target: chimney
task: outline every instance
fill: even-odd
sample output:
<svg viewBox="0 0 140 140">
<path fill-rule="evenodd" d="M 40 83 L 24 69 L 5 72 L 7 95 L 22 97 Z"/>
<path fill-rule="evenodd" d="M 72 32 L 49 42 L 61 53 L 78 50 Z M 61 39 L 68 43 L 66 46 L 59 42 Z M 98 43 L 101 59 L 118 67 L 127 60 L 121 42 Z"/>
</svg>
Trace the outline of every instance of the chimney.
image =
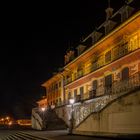
<svg viewBox="0 0 140 140">
<path fill-rule="evenodd" d="M 121 22 L 124 22 L 127 18 L 128 20 L 128 18 L 132 13 L 134 10 L 134 8 L 130 7 L 127 3 L 124 7 L 123 6 L 119 12 L 121 15 Z"/>
<path fill-rule="evenodd" d="M 105 35 L 106 35 L 113 29 L 116 24 L 116 22 L 112 21 L 111 18 L 113 14 L 113 8 L 110 7 L 110 0 L 108 0 L 108 8 L 104 11 L 106 11 L 106 21 L 104 25 L 105 29 Z"/>
<path fill-rule="evenodd" d="M 110 7 L 110 0 L 108 0 L 108 8 L 105 10 L 106 14 L 106 20 L 110 20 L 109 19 L 113 14 L 113 8 Z"/>
</svg>

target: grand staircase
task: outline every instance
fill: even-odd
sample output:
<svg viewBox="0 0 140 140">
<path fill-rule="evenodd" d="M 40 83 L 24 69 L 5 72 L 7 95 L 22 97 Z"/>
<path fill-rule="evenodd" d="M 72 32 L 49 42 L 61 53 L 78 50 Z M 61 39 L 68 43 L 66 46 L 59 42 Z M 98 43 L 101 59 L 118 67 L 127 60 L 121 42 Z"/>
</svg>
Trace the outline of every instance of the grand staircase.
<svg viewBox="0 0 140 140">
<path fill-rule="evenodd" d="M 40 111 L 39 108 L 34 108 L 32 111 L 32 127 L 33 129 L 44 130 L 56 130 L 67 129 L 67 125 L 66 124 L 62 119 L 58 117 L 54 109 L 51 109 L 50 107 L 48 108 L 43 112 Z"/>
<path fill-rule="evenodd" d="M 130 93 L 132 93 L 138 90 L 140 90 L 140 73 L 137 73 L 135 74 L 127 79 L 127 80 L 116 82 L 112 84 L 112 87 L 105 89 L 107 88 L 101 88 L 97 89 L 97 92 L 104 93 L 102 96 L 93 98 L 94 99 L 89 99 L 81 102 L 75 103 L 73 107 L 74 107 L 73 112 L 74 119 L 73 122 L 74 127 L 76 127 L 80 125 L 84 120 L 93 113 L 97 113 L 99 112 L 109 104 L 114 101 L 121 97 L 126 95 Z"/>
<path fill-rule="evenodd" d="M 72 106 L 65 106 L 65 111 L 67 112 L 68 116 L 71 116 L 71 113 L 73 112 L 73 123 L 74 128 L 78 127 L 81 123 L 82 123 L 93 113 L 97 113 L 99 112 L 109 104 L 114 101 L 121 97 L 131 93 L 131 94 L 137 90 L 140 90 L 140 73 L 137 73 L 123 81 L 114 82 L 110 88 L 101 87 L 95 92 L 101 92 L 97 94 L 99 95 L 103 95 L 99 97 L 90 98 L 92 99 L 87 99 L 83 101 L 76 102 L 73 106 L 73 111 L 72 110 L 71 107 Z M 63 120 L 65 118 L 60 119 L 57 114 L 56 115 L 55 109 L 48 108 L 45 112 L 45 117 L 43 122 L 43 120 L 40 113 L 38 108 L 34 109 L 33 108 L 32 117 L 36 123 L 35 127 L 37 127 L 41 130 L 42 130 L 44 125 L 46 130 L 51 130 L 66 129 L 67 127 L 67 126 Z"/>
<path fill-rule="evenodd" d="M 46 130 L 54 130 L 67 129 L 68 126 L 66 124 L 62 119 L 58 117 L 54 109 L 49 109 L 48 108 L 47 113 L 45 117 Z"/>
</svg>

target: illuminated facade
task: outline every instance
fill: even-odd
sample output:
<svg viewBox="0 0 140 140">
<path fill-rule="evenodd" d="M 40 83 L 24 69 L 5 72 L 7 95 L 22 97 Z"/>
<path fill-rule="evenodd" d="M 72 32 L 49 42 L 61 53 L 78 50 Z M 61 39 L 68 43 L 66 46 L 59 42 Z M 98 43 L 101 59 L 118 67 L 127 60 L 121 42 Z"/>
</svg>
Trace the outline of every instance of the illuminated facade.
<svg viewBox="0 0 140 140">
<path fill-rule="evenodd" d="M 42 86 L 45 87 L 46 91 L 46 96 L 48 106 L 49 105 L 53 105 L 57 106 L 62 105 L 63 99 L 63 79 L 61 74 L 57 74 L 55 75 L 44 83 L 43 82 Z"/>
<path fill-rule="evenodd" d="M 127 4 L 114 14 L 112 13 L 113 9 L 109 7 L 106 11 L 107 12 L 106 21 L 94 31 L 86 38 L 85 38 L 77 48 L 79 56 L 71 61 L 71 56 L 75 53 L 68 53 L 67 58 L 65 55 L 65 62 L 66 64 L 64 68 L 65 82 L 65 90 L 66 102 L 68 102 L 69 98 L 75 98 L 77 102 L 81 100 L 85 100 L 104 95 L 111 93 L 115 87 L 120 81 L 124 81 L 136 74 L 138 74 L 140 70 L 140 25 L 139 27 L 140 19 L 140 12 L 135 13 L 132 17 L 132 14 L 134 9 Z M 120 16 L 121 23 L 119 24 L 115 21 L 116 17 L 118 21 L 118 16 Z M 89 41 L 88 45 L 84 45 Z M 99 31 L 104 30 L 104 33 Z"/>
<path fill-rule="evenodd" d="M 132 0 L 127 2 L 124 6 L 114 13 L 113 14 L 113 9 L 109 6 L 106 10 L 106 20 L 88 36 L 76 47 L 77 51 L 73 49 L 69 50 L 64 57 L 65 59 L 65 65 L 60 73 L 60 71 L 51 78 L 45 82 L 42 86 L 46 88 L 46 96 L 48 105 L 56 105 L 55 111 L 57 115 L 65 121 L 69 125 L 69 121 L 71 117 L 71 112 L 73 112 L 73 128 L 76 133 L 90 131 L 95 132 L 128 133 L 140 133 L 140 123 L 139 119 L 140 115 L 139 111 L 140 105 L 140 96 L 139 92 L 140 84 L 140 11 L 134 9 L 132 5 L 134 1 Z M 71 110 L 71 105 L 69 105 L 69 99 L 74 97 L 75 101 L 72 111 Z M 116 118 L 114 122 L 113 117 Z M 120 97 L 122 97 L 122 103 Z M 126 95 L 127 97 L 123 99 Z M 132 94 L 132 96 L 128 94 Z"/>
<path fill-rule="evenodd" d="M 65 59 L 65 65 L 62 71 L 58 73 L 41 85 L 46 88 L 46 96 L 48 105 L 61 105 L 65 103 L 67 104 L 70 98 L 75 98 L 77 102 L 81 100 L 89 99 L 106 94 L 113 86 L 113 84 L 126 79 L 139 72 L 140 68 L 140 64 L 139 60 L 140 52 L 139 48 L 140 44 L 140 30 L 139 25 L 140 21 L 139 12 L 135 12 L 134 8 L 130 7 L 129 3 L 121 8 L 115 13 L 113 15 L 113 10 L 110 6 L 106 10 L 106 21 L 97 28 L 76 47 L 77 51 L 77 57 L 75 50 L 69 50 L 64 57 Z"/>
<path fill-rule="evenodd" d="M 47 107 L 48 104 L 47 99 L 46 97 L 42 99 L 41 98 L 38 102 L 37 100 L 38 107 L 42 108 L 43 107 Z"/>
</svg>

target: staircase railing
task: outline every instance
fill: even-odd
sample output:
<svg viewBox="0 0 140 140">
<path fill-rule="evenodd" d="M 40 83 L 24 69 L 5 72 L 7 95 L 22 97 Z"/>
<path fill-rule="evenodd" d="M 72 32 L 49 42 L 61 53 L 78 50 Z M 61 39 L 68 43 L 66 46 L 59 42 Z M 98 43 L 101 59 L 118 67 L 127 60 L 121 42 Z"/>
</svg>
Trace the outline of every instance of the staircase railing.
<svg viewBox="0 0 140 140">
<path fill-rule="evenodd" d="M 32 120 L 33 118 L 32 122 L 32 126 L 33 128 L 41 130 L 43 127 L 43 121 L 39 114 L 38 113 L 38 108 L 34 108 L 33 110 L 32 108 Z"/>
<path fill-rule="evenodd" d="M 94 99 L 89 99 L 82 102 L 76 103 L 74 105 L 74 126 L 76 126 L 78 125 L 91 114 L 91 113 L 100 111 L 102 109 L 109 103 L 113 100 L 119 98 L 119 97 L 128 93 L 132 91 L 140 88 L 140 73 L 137 73 L 127 79 L 122 81 L 114 82 L 111 87 L 107 88 L 108 87 L 104 87 L 100 89 L 97 89 L 97 92 L 101 92 L 100 94 L 98 93 L 99 96 L 101 94 L 103 96 L 92 98 Z"/>
</svg>

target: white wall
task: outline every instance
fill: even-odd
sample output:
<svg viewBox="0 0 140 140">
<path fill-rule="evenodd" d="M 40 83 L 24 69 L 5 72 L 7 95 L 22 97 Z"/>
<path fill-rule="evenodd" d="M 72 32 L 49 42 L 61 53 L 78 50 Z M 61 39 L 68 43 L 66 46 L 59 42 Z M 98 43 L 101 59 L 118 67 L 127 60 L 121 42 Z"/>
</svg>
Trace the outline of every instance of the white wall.
<svg viewBox="0 0 140 140">
<path fill-rule="evenodd" d="M 110 104 L 104 109 L 100 112 L 98 113 L 94 113 L 91 115 L 82 123 L 75 129 L 75 133 L 80 133 L 77 131 L 91 132 L 101 132 L 120 133 L 139 133 L 140 135 L 140 91 L 133 93 L 123 97 L 117 100 Z"/>
</svg>

